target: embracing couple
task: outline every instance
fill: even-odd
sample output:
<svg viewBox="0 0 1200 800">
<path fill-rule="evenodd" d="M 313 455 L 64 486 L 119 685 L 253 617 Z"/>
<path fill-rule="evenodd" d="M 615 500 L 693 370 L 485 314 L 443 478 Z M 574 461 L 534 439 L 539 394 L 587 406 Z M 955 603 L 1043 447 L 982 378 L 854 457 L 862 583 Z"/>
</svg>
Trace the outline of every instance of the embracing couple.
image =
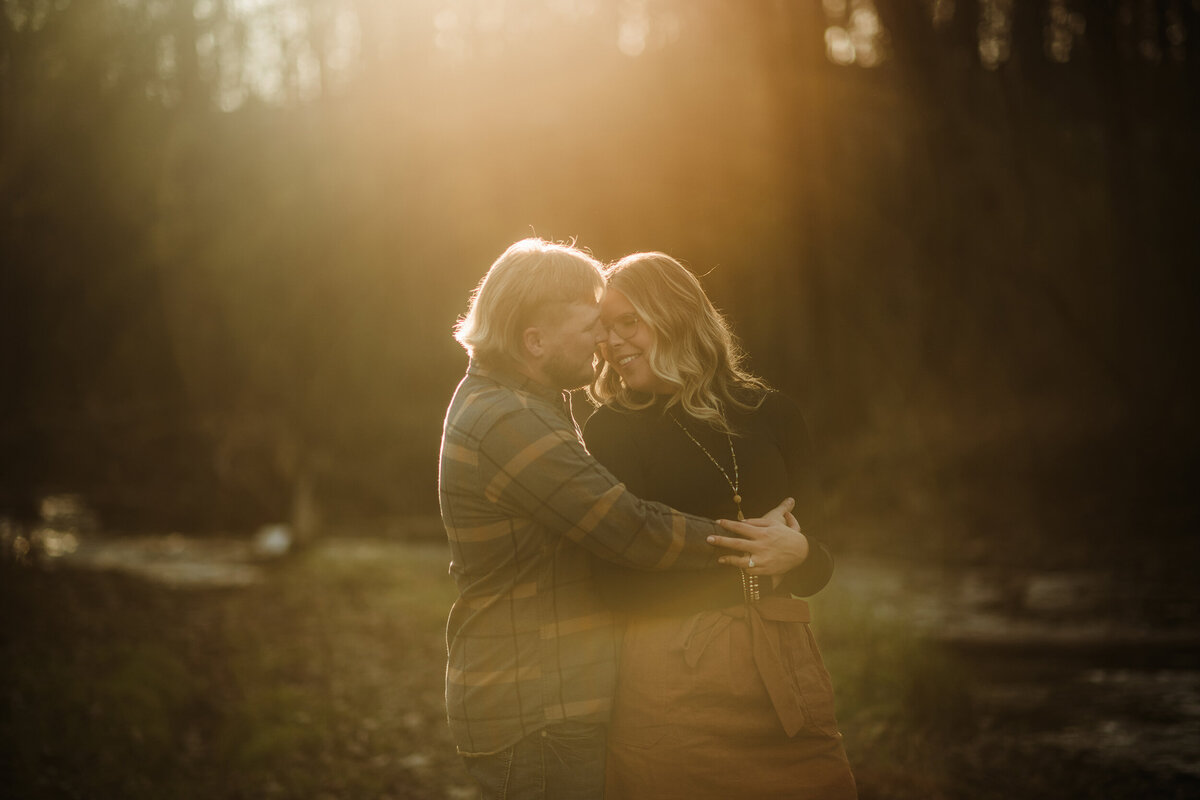
<svg viewBox="0 0 1200 800">
<path fill-rule="evenodd" d="M 811 492 L 810 453 L 804 422 L 796 406 L 746 370 L 732 333 L 691 272 L 661 252 L 630 255 L 608 268 L 574 247 L 529 238 L 513 245 L 488 269 L 455 333 L 471 360 L 446 414 L 440 460 L 440 503 L 459 594 L 447 622 L 446 712 L 457 747 L 484 798 L 802 798 L 840 800 L 857 796 L 834 715 L 832 687 L 809 628 L 808 597 L 828 583 L 834 564 L 826 546 L 802 529 L 815 509 L 801 500 Z M 572 414 L 569 390 L 586 386 L 600 406 L 581 431 Z"/>
</svg>

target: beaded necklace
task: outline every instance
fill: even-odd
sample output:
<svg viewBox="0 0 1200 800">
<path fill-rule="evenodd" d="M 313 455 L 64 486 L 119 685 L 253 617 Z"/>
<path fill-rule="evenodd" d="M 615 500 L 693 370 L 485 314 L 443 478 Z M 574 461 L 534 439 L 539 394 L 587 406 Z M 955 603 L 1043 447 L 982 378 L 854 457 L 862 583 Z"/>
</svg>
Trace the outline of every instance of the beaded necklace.
<svg viewBox="0 0 1200 800">
<path fill-rule="evenodd" d="M 725 479 L 733 493 L 733 500 L 737 508 L 737 517 L 740 521 L 745 519 L 741 505 L 742 499 L 740 495 L 740 477 L 736 455 L 731 436 L 727 431 L 726 436 L 729 445 L 734 475 L 732 479 L 724 468 L 715 458 L 674 415 L 670 414 L 671 419 L 700 450 L 704 453 Z M 741 579 L 744 597 L 747 603 L 756 603 L 760 600 L 761 594 L 758 576 L 750 575 L 744 570 L 740 570 Z"/>
<path fill-rule="evenodd" d="M 672 413 L 671 419 L 699 449 L 703 452 L 723 476 L 733 492 L 733 500 L 737 508 L 737 517 L 740 521 L 745 519 L 741 506 L 742 499 L 739 492 L 740 480 L 737 461 L 731 435 L 726 433 L 730 451 L 734 476 L 731 480 L 729 474 L 715 458 Z"/>
</svg>

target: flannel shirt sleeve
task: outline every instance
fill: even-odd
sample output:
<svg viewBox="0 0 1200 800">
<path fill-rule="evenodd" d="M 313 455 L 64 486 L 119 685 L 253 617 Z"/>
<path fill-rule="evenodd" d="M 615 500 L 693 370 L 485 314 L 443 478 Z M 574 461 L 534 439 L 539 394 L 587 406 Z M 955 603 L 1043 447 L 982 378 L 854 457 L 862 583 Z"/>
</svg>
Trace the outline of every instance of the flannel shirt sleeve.
<svg viewBox="0 0 1200 800">
<path fill-rule="evenodd" d="M 548 407 L 529 406 L 500 417 L 480 439 L 478 473 L 486 498 L 512 515 L 529 518 L 547 530 L 558 533 L 598 557 L 611 562 L 641 569 L 698 569 L 716 565 L 719 552 L 705 541 L 707 536 L 721 531 L 714 521 L 682 513 L 667 506 L 638 499 L 588 452 L 567 420 Z"/>
</svg>

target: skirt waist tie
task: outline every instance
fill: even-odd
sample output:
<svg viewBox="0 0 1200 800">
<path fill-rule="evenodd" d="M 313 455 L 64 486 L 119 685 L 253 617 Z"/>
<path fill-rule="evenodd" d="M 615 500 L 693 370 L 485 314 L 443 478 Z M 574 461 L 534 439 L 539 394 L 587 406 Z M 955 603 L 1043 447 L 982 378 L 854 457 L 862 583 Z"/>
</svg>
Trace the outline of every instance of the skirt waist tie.
<svg viewBox="0 0 1200 800">
<path fill-rule="evenodd" d="M 806 720 L 801 688 L 790 670 L 785 667 L 780 644 L 780 625 L 766 625 L 770 622 L 810 623 L 812 614 L 806 600 L 771 595 L 756 603 L 726 607 L 715 613 L 708 612 L 692 615 L 682 629 L 673 644 L 683 653 L 685 662 L 691 669 L 696 666 L 710 642 L 725 631 L 734 619 L 746 619 L 750 630 L 753 660 L 786 734 L 791 737 L 804 727 Z"/>
</svg>

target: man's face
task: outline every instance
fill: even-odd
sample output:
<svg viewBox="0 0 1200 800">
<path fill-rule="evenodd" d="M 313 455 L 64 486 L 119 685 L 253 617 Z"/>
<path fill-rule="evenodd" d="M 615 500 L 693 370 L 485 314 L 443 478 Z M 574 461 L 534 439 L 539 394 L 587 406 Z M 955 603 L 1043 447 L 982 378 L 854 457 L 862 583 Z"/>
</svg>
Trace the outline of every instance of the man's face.
<svg viewBox="0 0 1200 800">
<path fill-rule="evenodd" d="M 542 370 L 555 387 L 568 390 L 580 388 L 591 382 L 594 376 L 594 368 L 597 346 L 603 338 L 604 330 L 600 322 L 600 312 L 598 303 L 569 303 L 554 321 L 542 327 L 544 351 Z"/>
</svg>

